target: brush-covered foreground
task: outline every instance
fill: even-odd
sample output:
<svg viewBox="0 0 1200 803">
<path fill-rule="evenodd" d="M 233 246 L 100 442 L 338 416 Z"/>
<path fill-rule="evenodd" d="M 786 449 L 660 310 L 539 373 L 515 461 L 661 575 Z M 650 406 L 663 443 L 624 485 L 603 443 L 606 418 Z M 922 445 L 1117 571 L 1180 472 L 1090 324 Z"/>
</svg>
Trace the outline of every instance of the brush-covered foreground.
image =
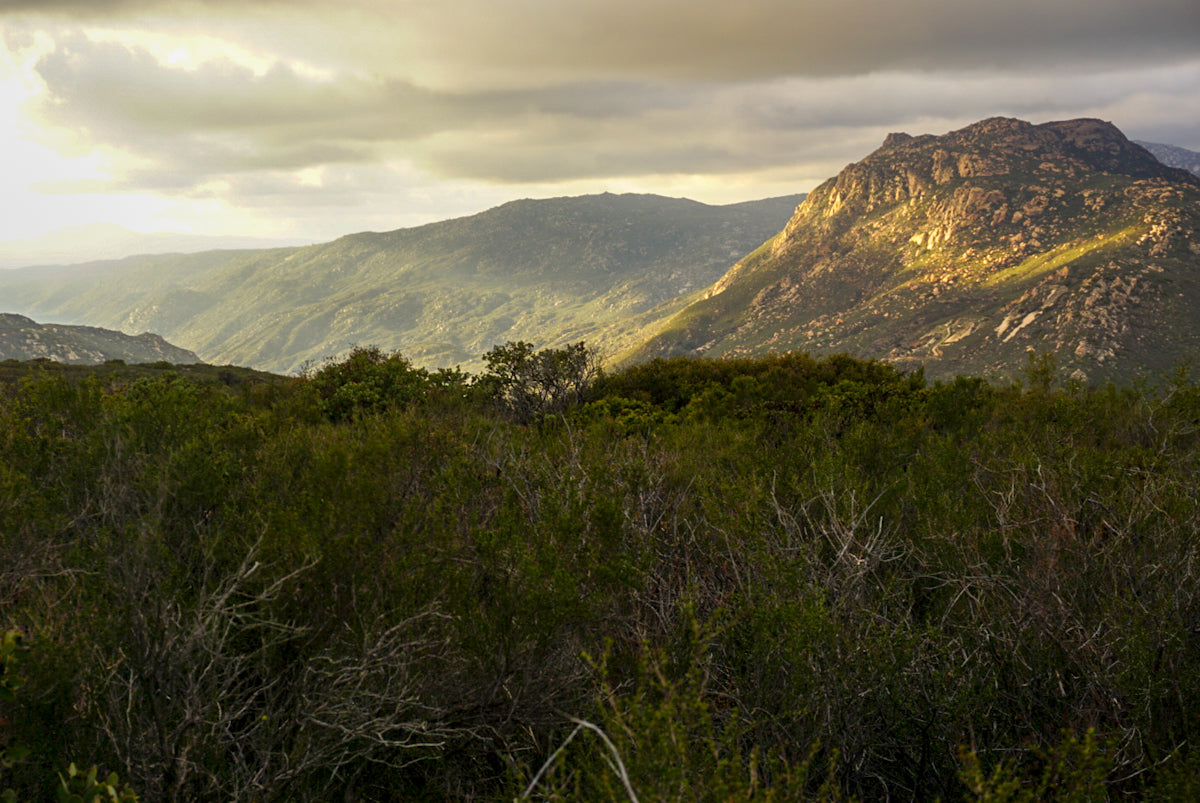
<svg viewBox="0 0 1200 803">
<path fill-rule="evenodd" d="M 16 801 L 101 793 L 105 799 L 182 800 L 1045 800 L 1196 799 L 1200 789 L 1200 556 L 1200 389 L 1181 378 L 1159 388 L 1058 386 L 1048 360 L 1034 360 L 1023 385 L 999 386 L 968 378 L 932 386 L 880 363 L 795 355 L 736 361 L 662 360 L 600 377 L 586 348 L 541 352 L 513 343 L 489 353 L 483 377 L 415 369 L 401 357 L 364 349 L 297 380 L 113 365 L 89 372 L 7 363 L 0 386 L 0 631 L 0 788 Z"/>
</svg>

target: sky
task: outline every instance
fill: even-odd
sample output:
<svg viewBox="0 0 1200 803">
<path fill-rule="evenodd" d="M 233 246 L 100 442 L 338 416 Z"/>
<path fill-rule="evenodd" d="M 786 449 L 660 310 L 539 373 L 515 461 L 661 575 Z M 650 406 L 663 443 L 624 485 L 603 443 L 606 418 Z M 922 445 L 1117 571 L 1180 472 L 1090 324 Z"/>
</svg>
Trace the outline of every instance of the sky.
<svg viewBox="0 0 1200 803">
<path fill-rule="evenodd" d="M 137 230 L 328 239 L 353 231 L 388 230 L 477 212 L 512 199 L 605 192 L 651 192 L 717 204 L 807 191 L 878 147 L 890 131 L 940 134 L 998 114 L 1039 122 L 1084 117 L 1109 119 L 1130 137 L 1200 150 L 1200 3 L 1195 0 L 319 0 L 0 0 L 0 240 L 28 237 L 66 226 L 104 221 Z"/>
</svg>

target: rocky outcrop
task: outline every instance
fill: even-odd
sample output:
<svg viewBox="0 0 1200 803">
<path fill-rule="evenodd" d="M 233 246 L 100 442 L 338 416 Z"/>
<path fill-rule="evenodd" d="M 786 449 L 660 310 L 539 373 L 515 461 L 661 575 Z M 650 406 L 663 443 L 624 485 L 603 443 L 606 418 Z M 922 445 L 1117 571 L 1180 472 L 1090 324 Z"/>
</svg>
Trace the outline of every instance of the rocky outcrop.
<svg viewBox="0 0 1200 803">
<path fill-rule="evenodd" d="M 193 364 L 201 361 L 193 352 L 174 346 L 156 334 L 146 333 L 134 336 L 111 330 L 88 327 L 38 323 L 26 317 L 13 314 L 0 314 L 0 359 L 34 360 L 43 359 L 70 364 L 97 364 L 112 360 L 121 360 L 131 363 L 144 363 L 164 361 L 176 364 Z"/>
</svg>

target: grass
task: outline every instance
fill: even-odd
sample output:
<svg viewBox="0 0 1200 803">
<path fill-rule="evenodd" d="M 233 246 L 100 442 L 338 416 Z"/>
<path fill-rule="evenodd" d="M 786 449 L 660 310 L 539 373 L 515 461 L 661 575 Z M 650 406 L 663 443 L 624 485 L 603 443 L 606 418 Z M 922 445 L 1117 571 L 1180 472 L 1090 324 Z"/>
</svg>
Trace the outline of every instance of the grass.
<svg viewBox="0 0 1200 803">
<path fill-rule="evenodd" d="M 996 272 L 984 281 L 984 286 L 991 287 L 1028 281 L 1052 272 L 1065 265 L 1077 262 L 1095 263 L 1103 260 L 1107 252 L 1130 245 L 1143 230 L 1144 226 L 1134 224 L 1103 234 L 1097 235 L 1095 239 L 1083 241 L 1074 241 L 1032 256 L 1009 268 Z"/>
</svg>

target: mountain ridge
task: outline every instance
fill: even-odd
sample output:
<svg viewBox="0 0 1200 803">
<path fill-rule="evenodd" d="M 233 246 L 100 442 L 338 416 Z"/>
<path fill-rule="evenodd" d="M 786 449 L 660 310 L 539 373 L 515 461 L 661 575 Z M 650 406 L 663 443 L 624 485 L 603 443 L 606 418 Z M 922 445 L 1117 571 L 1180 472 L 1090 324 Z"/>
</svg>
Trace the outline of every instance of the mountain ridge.
<svg viewBox="0 0 1200 803">
<path fill-rule="evenodd" d="M 1185 148 L 1167 144 L 1133 140 L 1136 144 L 1148 150 L 1163 164 L 1187 170 L 1192 173 L 1200 176 L 1200 152 L 1193 151 Z"/>
<path fill-rule="evenodd" d="M 287 374 L 361 344 L 401 350 L 419 366 L 480 368 L 480 355 L 499 342 L 525 339 L 547 348 L 585 340 L 627 360 L 679 353 L 742 356 L 780 350 L 845 351 L 946 377 L 958 372 L 1015 375 L 1029 350 L 1057 352 L 1069 374 L 1101 381 L 1159 369 L 1200 343 L 1200 327 L 1185 308 L 1196 293 L 1197 176 L 1127 139 L 1112 123 L 1089 119 L 1037 124 L 996 116 L 944 135 L 893 133 L 875 150 L 808 194 L 715 207 L 686 199 L 634 194 L 515 200 L 474 215 L 392 231 L 356 233 L 313 246 L 138 256 L 72 266 L 0 271 L 0 297 L 12 312 L 67 322 L 162 334 L 215 362 L 238 363 Z M 1145 324 L 1152 316 L 1170 323 L 1170 332 Z"/>
</svg>

